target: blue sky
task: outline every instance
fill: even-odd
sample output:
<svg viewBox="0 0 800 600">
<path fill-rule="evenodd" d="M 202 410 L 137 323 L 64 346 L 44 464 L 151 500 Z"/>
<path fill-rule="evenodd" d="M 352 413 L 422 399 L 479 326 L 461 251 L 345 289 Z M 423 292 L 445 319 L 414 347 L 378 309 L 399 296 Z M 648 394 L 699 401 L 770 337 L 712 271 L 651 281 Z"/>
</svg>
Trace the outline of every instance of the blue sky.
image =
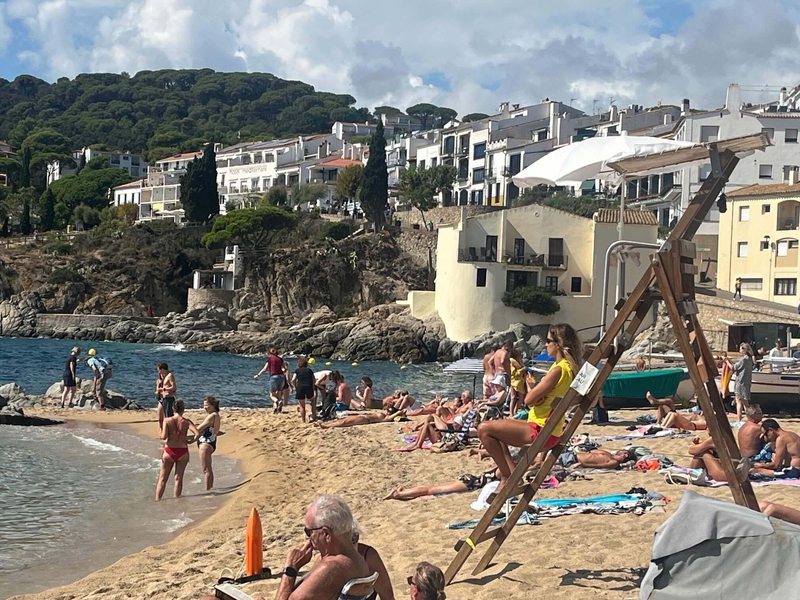
<svg viewBox="0 0 800 600">
<path fill-rule="evenodd" d="M 490 0 L 404 0 L 403 5 L 387 13 L 384 0 L 169 0 L 0 0 L 0 77 L 11 79 L 25 72 L 51 81 L 83 72 L 136 72 L 143 69 L 186 68 L 262 71 L 309 82 L 318 89 L 354 95 L 362 106 L 389 104 L 403 108 L 422 101 L 455 107 L 459 112 L 492 112 L 501 102 L 534 103 L 547 96 L 589 111 L 595 103 L 603 109 L 612 96 L 618 105 L 676 103 L 687 96 L 695 106 L 719 107 L 730 82 L 754 85 L 795 85 L 800 83 L 800 42 L 797 35 L 800 5 L 796 0 L 587 0 L 564 0 L 554 3 Z"/>
</svg>

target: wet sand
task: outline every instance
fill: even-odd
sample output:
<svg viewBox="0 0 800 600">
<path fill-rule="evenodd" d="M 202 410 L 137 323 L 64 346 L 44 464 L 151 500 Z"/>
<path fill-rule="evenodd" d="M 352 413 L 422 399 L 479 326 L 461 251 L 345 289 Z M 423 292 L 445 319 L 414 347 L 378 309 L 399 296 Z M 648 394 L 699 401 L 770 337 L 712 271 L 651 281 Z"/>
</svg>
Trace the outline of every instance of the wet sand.
<svg viewBox="0 0 800 600">
<path fill-rule="evenodd" d="M 272 415 L 270 410 L 223 411 L 223 431 L 218 450 L 240 461 L 249 482 L 229 494 L 221 508 L 212 516 L 187 528 L 171 541 L 127 557 L 72 584 L 27 597 L 42 600 L 156 598 L 192 599 L 208 593 L 226 568 L 237 573 L 243 562 L 244 529 L 251 507 L 258 507 L 264 528 L 265 565 L 279 572 L 289 548 L 304 541 L 302 529 L 305 507 L 321 493 L 338 493 L 346 499 L 365 530 L 364 541 L 378 548 L 387 566 L 398 598 L 407 596 L 406 577 L 420 560 L 428 560 L 445 569 L 455 554 L 453 546 L 466 532 L 445 529 L 447 522 L 481 517 L 469 507 L 478 492 L 404 502 L 380 500 L 395 487 L 448 482 L 463 474 L 484 471 L 489 465 L 464 452 L 443 454 L 420 451 L 407 454 L 390 451 L 400 445 L 397 424 L 380 424 L 325 431 L 300 423 L 293 409 L 282 415 Z M 665 513 L 569 516 L 515 529 L 487 571 L 475 577 L 470 574 L 477 558 L 472 557 L 448 591 L 448 599 L 529 598 L 539 594 L 554 599 L 638 599 L 638 582 L 648 564 L 654 530 L 672 513 L 686 488 L 667 485 L 657 473 L 626 472 L 594 475 L 591 481 L 566 482 L 554 490 L 542 490 L 540 498 L 558 498 L 624 493 L 636 485 L 663 493 L 672 500 Z M 127 424 L 142 435 L 157 435 L 153 413 L 110 413 L 68 414 L 72 418 Z M 641 443 L 683 465 L 688 465 L 686 450 L 692 438 L 651 439 Z M 796 506 L 800 505 L 800 489 L 786 486 L 756 487 L 757 497 Z M 272 598 L 277 588 L 277 579 L 243 585 L 245 592 Z M 578 431 L 607 436 L 626 433 L 625 422 L 604 426 L 584 426 Z M 714 498 L 731 500 L 728 488 L 691 488 Z M 800 421 L 778 418 L 782 426 L 800 432 Z M 605 442 L 602 448 L 613 451 L 629 442 Z M 199 469 L 199 461 L 194 450 L 188 470 Z M 643 411 L 613 413 L 629 420 Z M 194 420 L 200 413 L 186 413 Z M 45 413 L 65 415 L 62 410 Z"/>
</svg>

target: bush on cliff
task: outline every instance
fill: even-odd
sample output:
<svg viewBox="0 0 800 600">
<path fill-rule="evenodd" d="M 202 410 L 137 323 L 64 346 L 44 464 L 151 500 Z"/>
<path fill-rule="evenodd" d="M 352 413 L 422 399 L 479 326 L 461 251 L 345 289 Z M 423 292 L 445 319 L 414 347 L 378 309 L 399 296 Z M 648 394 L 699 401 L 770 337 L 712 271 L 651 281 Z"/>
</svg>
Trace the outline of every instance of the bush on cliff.
<svg viewBox="0 0 800 600">
<path fill-rule="evenodd" d="M 239 209 L 217 218 L 214 222 L 211 232 L 203 236 L 202 243 L 208 248 L 223 246 L 227 244 L 238 244 L 245 249 L 254 249 L 262 247 L 268 243 L 275 232 L 293 227 L 297 221 L 296 215 L 281 208 L 267 206 L 256 209 Z"/>
<path fill-rule="evenodd" d="M 560 305 L 550 292 L 541 288 L 529 286 L 519 287 L 512 291 L 504 293 L 502 300 L 505 305 L 514 308 L 520 309 L 527 313 L 531 313 L 546 316 L 554 314 L 560 310 Z"/>
<path fill-rule="evenodd" d="M 326 239 L 341 240 L 351 234 L 352 230 L 351 226 L 348 223 L 340 221 L 341 222 L 331 222 L 326 224 L 319 233 L 319 238 L 322 240 Z"/>
</svg>

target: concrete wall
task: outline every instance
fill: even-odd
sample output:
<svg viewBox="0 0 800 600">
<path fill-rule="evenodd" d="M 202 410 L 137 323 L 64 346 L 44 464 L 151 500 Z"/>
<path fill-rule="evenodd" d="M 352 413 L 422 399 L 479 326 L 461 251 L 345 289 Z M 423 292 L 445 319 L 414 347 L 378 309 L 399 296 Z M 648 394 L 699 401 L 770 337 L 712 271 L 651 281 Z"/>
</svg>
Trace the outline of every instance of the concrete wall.
<svg viewBox="0 0 800 600">
<path fill-rule="evenodd" d="M 461 206 L 451 206 L 449 207 L 441 207 L 425 212 L 425 221 L 433 224 L 435 228 L 445 224 L 454 223 L 459 219 Z M 411 211 L 403 211 L 395 213 L 395 220 L 401 220 L 403 227 L 409 227 L 417 223 L 421 229 L 424 225 L 419 211 L 415 209 Z M 498 210 L 498 208 L 483 206 L 466 206 L 467 216 L 473 216 Z"/>
<path fill-rule="evenodd" d="M 232 290 L 210 289 L 197 289 L 191 288 L 188 291 L 187 308 L 187 313 L 195 310 L 203 310 L 221 307 L 227 309 L 232 307 L 236 292 Z"/>
<path fill-rule="evenodd" d="M 436 311 L 435 303 L 436 293 L 431 291 L 410 291 L 406 303 L 409 305 L 412 316 L 418 319 L 423 319 L 435 313 Z"/>
<path fill-rule="evenodd" d="M 69 328 L 85 329 L 108 328 L 120 322 L 134 321 L 141 323 L 157 324 L 160 319 L 156 318 L 116 315 L 70 314 L 55 314 L 39 313 L 36 318 L 37 328 L 40 332 L 45 332 L 49 330 L 58 331 L 63 331 Z"/>
<path fill-rule="evenodd" d="M 733 301 L 711 296 L 697 294 L 696 299 L 699 310 L 699 317 L 700 323 L 709 340 L 712 350 L 727 350 L 727 325 L 719 321 L 720 317 L 729 321 L 745 321 L 789 323 L 800 324 L 800 314 L 766 307 L 746 302 Z"/>
</svg>

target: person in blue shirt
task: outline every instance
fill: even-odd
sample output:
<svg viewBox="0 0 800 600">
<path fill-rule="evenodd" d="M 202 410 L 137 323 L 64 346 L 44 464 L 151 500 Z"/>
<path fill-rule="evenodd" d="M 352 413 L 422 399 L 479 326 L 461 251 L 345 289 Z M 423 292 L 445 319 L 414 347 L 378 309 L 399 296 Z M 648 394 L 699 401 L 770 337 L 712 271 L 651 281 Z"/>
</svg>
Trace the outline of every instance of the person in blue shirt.
<svg viewBox="0 0 800 600">
<path fill-rule="evenodd" d="M 92 370 L 93 376 L 93 394 L 100 405 L 100 410 L 105 410 L 106 384 L 112 373 L 112 368 L 109 360 L 96 357 L 96 350 L 92 348 L 88 352 L 88 357 L 85 364 Z"/>
</svg>

